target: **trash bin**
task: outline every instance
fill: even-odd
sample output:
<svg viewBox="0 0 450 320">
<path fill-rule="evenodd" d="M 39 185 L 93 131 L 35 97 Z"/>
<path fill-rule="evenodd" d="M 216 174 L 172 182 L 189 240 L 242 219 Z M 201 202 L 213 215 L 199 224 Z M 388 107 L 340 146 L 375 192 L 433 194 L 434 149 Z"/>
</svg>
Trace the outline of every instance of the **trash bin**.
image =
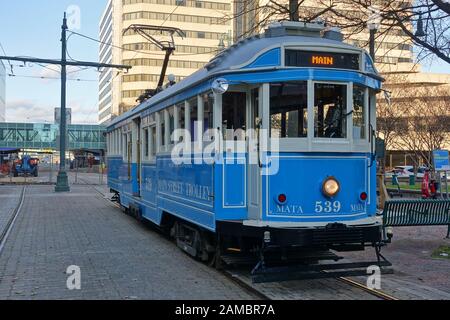
<svg viewBox="0 0 450 320">
<path fill-rule="evenodd" d="M 398 176 L 395 174 L 393 174 L 392 177 L 392 185 L 397 185 L 398 187 L 399 183 L 398 180 Z"/>
<path fill-rule="evenodd" d="M 410 175 L 409 178 L 409 185 L 411 186 L 415 186 L 415 184 L 416 176 L 414 175 Z"/>
</svg>

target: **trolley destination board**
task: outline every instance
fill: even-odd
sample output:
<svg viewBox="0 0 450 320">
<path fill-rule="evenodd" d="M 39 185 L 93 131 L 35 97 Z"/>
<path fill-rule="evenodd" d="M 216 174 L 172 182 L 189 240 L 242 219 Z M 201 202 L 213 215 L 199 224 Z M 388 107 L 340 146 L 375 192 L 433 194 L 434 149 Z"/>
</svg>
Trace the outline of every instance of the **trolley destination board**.
<svg viewBox="0 0 450 320">
<path fill-rule="evenodd" d="M 343 69 L 360 70 L 360 56 L 357 54 L 344 53 L 326 52 L 311 51 L 293 50 L 288 49 L 285 53 L 285 62 L 286 66 L 303 67 L 317 67 L 330 68 Z"/>
</svg>

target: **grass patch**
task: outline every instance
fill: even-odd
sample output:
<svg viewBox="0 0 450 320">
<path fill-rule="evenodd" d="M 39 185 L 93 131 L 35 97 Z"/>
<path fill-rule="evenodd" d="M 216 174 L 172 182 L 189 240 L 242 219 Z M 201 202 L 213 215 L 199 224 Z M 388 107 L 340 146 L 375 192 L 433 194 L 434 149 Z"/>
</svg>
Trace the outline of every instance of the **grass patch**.
<svg viewBox="0 0 450 320">
<path fill-rule="evenodd" d="M 432 257 L 434 258 L 449 259 L 450 259 L 450 246 L 442 245 L 432 253 Z"/>
<path fill-rule="evenodd" d="M 421 183 L 416 183 L 416 184 L 412 186 L 407 183 L 404 183 L 400 182 L 400 189 L 407 190 L 421 190 Z M 386 187 L 388 188 L 397 189 L 397 186 L 390 183 L 386 183 Z M 445 191 L 445 185 L 442 185 L 442 191 L 446 192 Z M 450 181 L 449 184 L 448 190 L 450 191 Z"/>
</svg>

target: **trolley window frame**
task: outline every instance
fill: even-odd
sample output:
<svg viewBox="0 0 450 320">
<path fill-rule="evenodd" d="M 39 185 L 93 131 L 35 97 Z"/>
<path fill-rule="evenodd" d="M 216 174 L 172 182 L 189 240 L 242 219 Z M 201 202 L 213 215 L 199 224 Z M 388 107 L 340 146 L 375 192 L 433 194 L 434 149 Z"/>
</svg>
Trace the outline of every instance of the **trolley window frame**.
<svg viewBox="0 0 450 320">
<path fill-rule="evenodd" d="M 262 146 L 261 151 L 273 151 L 271 146 L 277 146 L 277 151 L 286 152 L 370 152 L 369 126 L 375 127 L 376 111 L 375 94 L 368 87 L 364 87 L 365 91 L 364 107 L 365 111 L 365 127 L 366 137 L 363 139 L 353 139 L 353 118 L 352 114 L 353 108 L 353 82 L 337 81 L 328 81 L 308 80 L 308 94 L 307 98 L 308 102 L 308 124 L 307 137 L 279 138 L 276 144 L 273 139 L 278 139 L 268 137 L 270 142 L 266 149 Z M 314 137 L 314 102 L 315 96 L 314 87 L 316 83 L 346 85 L 346 105 L 347 119 L 346 124 L 347 136 L 344 138 L 334 138 Z M 263 120 L 262 125 L 262 129 L 266 129 L 267 135 L 269 135 L 270 119 L 270 83 L 263 83 L 262 105 L 263 107 L 262 114 Z"/>
</svg>

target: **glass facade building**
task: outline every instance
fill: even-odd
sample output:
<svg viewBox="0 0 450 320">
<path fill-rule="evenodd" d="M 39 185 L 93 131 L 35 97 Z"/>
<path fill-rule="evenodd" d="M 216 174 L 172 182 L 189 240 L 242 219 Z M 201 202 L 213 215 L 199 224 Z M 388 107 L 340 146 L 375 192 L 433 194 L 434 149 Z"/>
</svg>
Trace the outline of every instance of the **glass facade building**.
<svg viewBox="0 0 450 320">
<path fill-rule="evenodd" d="M 6 120 L 6 99 L 5 95 L 6 79 L 6 70 L 5 66 L 1 60 L 0 61 L 0 122 L 5 122 Z"/>
<path fill-rule="evenodd" d="M 21 123 L 0 123 L 0 148 L 36 149 L 57 150 L 59 147 L 59 126 L 55 124 Z M 104 134 L 106 130 L 106 127 L 95 125 L 68 125 L 68 150 L 78 150 L 82 149 L 97 150 L 106 150 L 106 138 Z"/>
</svg>

